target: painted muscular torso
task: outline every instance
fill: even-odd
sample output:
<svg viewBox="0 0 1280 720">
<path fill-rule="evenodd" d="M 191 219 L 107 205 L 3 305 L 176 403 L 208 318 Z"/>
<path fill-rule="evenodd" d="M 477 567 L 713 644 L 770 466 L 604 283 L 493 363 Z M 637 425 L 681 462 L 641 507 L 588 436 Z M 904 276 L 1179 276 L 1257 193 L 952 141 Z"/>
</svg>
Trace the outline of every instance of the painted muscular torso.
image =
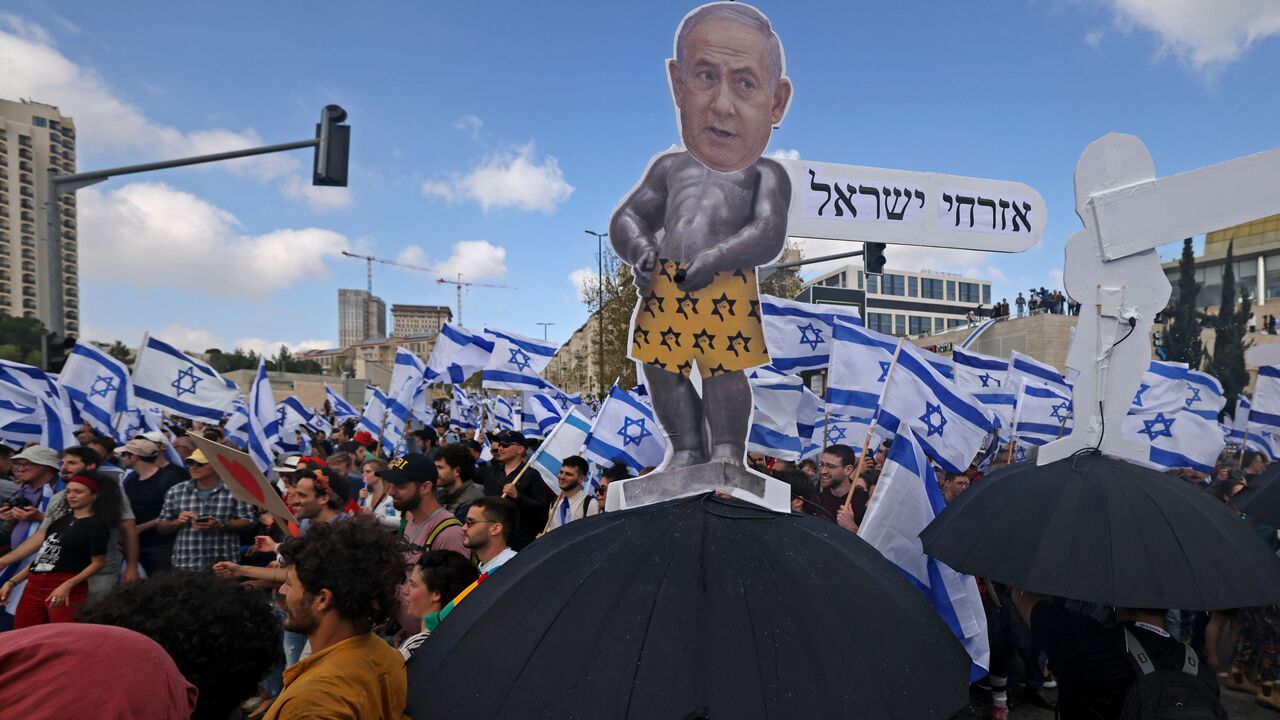
<svg viewBox="0 0 1280 720">
<path fill-rule="evenodd" d="M 714 247 L 740 230 L 754 219 L 754 202 L 761 174 L 755 165 L 734 173 L 722 173 L 711 170 L 686 153 L 675 160 L 666 178 L 668 200 L 663 222 L 664 234 L 658 241 L 659 257 L 682 262 L 691 261 L 699 252 Z"/>
</svg>

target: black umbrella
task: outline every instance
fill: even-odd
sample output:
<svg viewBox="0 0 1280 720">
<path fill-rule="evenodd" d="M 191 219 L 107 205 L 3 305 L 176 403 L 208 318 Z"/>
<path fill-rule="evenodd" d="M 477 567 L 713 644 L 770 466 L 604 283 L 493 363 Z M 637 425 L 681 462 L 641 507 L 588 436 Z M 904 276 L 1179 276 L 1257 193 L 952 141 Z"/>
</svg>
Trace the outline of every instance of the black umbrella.
<svg viewBox="0 0 1280 720">
<path fill-rule="evenodd" d="M 947 718 L 966 705 L 969 657 L 919 591 L 873 548 L 833 523 L 808 516 L 779 514 L 706 494 L 589 518 L 552 531 L 497 571 L 451 613 L 410 662 L 408 716 L 435 720 L 451 718 L 633 718 L 646 720 L 804 718 Z"/>
<path fill-rule="evenodd" d="M 1248 485 L 1232 498 L 1231 503 L 1252 520 L 1274 526 L 1280 526 L 1280 482 L 1276 481 L 1280 474 L 1280 463 L 1274 463 L 1260 474 L 1249 481 Z"/>
<path fill-rule="evenodd" d="M 1238 516 L 1222 503 L 1178 479 L 1127 462 L 1086 452 L 1040 467 L 1028 462 L 1005 467 L 970 488 L 947 508 L 920 534 L 926 552 L 956 569 L 1036 593 L 1089 601 L 1121 607 L 1205 610 L 1268 605 L 1280 598 L 1280 562 Z"/>
</svg>

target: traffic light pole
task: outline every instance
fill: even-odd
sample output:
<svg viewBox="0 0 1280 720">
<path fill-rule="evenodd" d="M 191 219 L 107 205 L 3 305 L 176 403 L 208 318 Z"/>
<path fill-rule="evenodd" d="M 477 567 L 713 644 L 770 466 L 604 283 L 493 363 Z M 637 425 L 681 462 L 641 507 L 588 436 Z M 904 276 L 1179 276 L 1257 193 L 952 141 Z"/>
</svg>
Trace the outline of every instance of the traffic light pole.
<svg viewBox="0 0 1280 720">
<path fill-rule="evenodd" d="M 55 310 L 61 307 L 63 288 L 60 198 L 62 194 L 73 194 L 80 189 L 102 182 L 113 177 L 308 148 L 317 148 L 317 156 L 314 169 L 313 184 L 346 186 L 346 126 L 340 126 L 343 136 L 340 162 L 334 163 L 325 151 L 335 124 L 346 120 L 346 112 L 336 105 L 329 105 L 323 110 L 321 123 L 317 127 L 317 136 L 311 139 L 184 158 L 64 175 L 48 175 L 45 202 L 46 225 L 45 240 L 49 281 L 45 283 L 49 322 L 46 330 L 60 338 L 64 336 L 65 327 L 63 313 Z M 331 172 L 341 174 L 336 180 L 329 177 Z M 342 166 L 330 169 L 329 164 Z"/>
<path fill-rule="evenodd" d="M 859 250 L 849 252 L 817 257 L 815 258 L 808 258 L 790 262 L 767 266 L 767 269 L 772 270 L 784 269 L 833 260 L 859 256 L 863 256 L 865 251 Z"/>
</svg>

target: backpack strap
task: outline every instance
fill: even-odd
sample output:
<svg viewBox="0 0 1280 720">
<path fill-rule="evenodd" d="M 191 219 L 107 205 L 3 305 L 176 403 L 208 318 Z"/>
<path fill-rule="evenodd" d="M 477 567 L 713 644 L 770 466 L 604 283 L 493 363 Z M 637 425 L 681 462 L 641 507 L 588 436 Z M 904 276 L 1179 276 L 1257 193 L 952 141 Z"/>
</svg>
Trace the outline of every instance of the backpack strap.
<svg viewBox="0 0 1280 720">
<path fill-rule="evenodd" d="M 1189 646 L 1184 645 L 1184 661 L 1182 669 L 1183 672 L 1197 678 L 1199 677 L 1199 660 L 1197 655 L 1193 649 Z"/>
<path fill-rule="evenodd" d="M 447 528 L 462 525 L 456 518 L 451 516 L 440 522 L 432 531 L 429 535 L 424 544 L 424 548 L 428 551 L 432 550 L 434 542 L 441 533 Z"/>
<path fill-rule="evenodd" d="M 1128 628 L 1123 628 L 1126 651 L 1135 662 L 1143 675 L 1147 675 L 1155 672 L 1155 668 L 1147 653 L 1135 636 L 1130 632 Z"/>
</svg>

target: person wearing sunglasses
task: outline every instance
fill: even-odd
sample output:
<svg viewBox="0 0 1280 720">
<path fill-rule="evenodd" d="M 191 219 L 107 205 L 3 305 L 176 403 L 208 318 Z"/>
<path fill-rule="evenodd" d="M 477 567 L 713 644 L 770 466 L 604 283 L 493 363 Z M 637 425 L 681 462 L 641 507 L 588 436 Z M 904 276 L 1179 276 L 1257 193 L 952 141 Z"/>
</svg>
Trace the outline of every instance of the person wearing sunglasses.
<svg viewBox="0 0 1280 720">
<path fill-rule="evenodd" d="M 157 528 L 161 534 L 176 535 L 173 547 L 172 564 L 175 568 L 207 572 L 218 561 L 239 559 L 239 534 L 255 526 L 257 514 L 253 506 L 236 499 L 220 479 L 201 450 L 195 450 L 186 461 L 192 479 L 175 485 L 166 495 L 158 520 Z"/>
</svg>

